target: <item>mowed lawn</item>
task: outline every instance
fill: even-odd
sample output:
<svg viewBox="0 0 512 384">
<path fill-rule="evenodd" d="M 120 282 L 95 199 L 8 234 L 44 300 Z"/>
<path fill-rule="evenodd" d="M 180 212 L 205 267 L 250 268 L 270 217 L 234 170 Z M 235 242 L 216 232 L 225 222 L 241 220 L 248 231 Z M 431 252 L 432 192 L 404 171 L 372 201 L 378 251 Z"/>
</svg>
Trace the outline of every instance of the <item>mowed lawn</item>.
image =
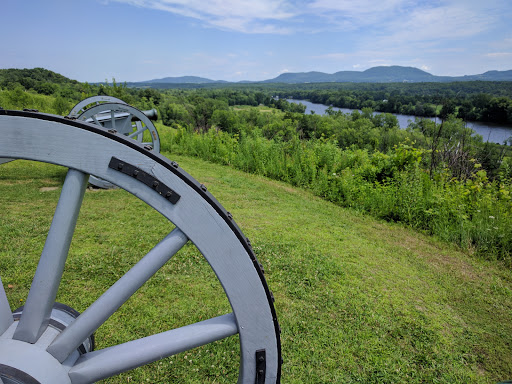
<svg viewBox="0 0 512 384">
<path fill-rule="evenodd" d="M 276 299 L 275 303 L 282 331 L 282 383 L 493 383 L 512 378 L 512 272 L 496 262 L 482 260 L 397 224 L 386 223 L 324 201 L 308 192 L 285 184 L 191 158 L 165 154 L 206 186 L 233 216 L 251 242 Z M 172 229 L 172 225 L 135 198 L 123 191 L 87 190 L 57 300 L 82 311 Z M 97 347 L 101 348 L 230 312 L 229 305 L 214 274 L 192 245 L 187 245 L 96 332 Z M 24 303 L 57 201 L 66 170 L 59 167 L 23 161 L 16 161 L 0 166 L 0 274 L 13 310 Z M 145 366 L 106 381 L 110 383 L 236 383 L 238 367 L 238 339 L 234 337 Z"/>
</svg>

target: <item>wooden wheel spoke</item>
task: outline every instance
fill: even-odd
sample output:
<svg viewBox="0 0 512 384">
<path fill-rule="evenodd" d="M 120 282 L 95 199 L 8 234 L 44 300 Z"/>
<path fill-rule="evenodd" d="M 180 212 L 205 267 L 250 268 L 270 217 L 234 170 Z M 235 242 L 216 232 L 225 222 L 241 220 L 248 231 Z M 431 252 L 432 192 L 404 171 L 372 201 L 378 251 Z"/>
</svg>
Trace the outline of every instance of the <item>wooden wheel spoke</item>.
<svg viewBox="0 0 512 384">
<path fill-rule="evenodd" d="M 185 245 L 188 239 L 182 231 L 176 228 L 164 239 L 158 244 L 143 258 L 113 285 L 56 338 L 47 350 L 51 354 L 58 360 L 62 362 L 91 334 L 102 324 L 152 276 L 174 255 Z"/>
<path fill-rule="evenodd" d="M 130 138 L 133 138 L 139 135 L 140 134 L 142 134 L 146 129 L 147 131 L 148 127 L 144 126 L 143 127 L 134 132 L 127 136 Z"/>
<path fill-rule="evenodd" d="M 97 115 L 93 115 L 92 118 L 95 123 L 96 124 L 100 126 L 102 126 L 102 123 L 101 125 L 96 116 Z"/>
<path fill-rule="evenodd" d="M 238 333 L 238 328 L 234 314 L 227 314 L 218 317 L 147 337 L 104 349 L 88 353 L 80 357 L 69 372 L 72 384 L 84 384 L 107 378 L 151 362 L 234 335 Z"/>
<path fill-rule="evenodd" d="M 69 169 L 62 190 L 47 238 L 35 274 L 19 324 L 13 338 L 30 343 L 35 343 L 39 337 L 46 328 L 59 286 L 72 237 L 87 184 L 88 175 L 73 169 Z"/>
<path fill-rule="evenodd" d="M 113 110 L 110 111 L 111 119 L 112 129 L 116 129 L 116 122 L 115 111 Z"/>
</svg>

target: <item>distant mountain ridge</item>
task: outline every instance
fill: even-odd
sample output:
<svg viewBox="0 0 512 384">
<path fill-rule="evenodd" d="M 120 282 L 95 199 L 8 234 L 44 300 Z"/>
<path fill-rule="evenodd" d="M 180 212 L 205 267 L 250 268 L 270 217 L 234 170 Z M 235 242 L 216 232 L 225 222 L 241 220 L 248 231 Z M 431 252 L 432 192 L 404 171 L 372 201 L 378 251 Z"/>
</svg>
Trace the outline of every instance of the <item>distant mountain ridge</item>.
<svg viewBox="0 0 512 384">
<path fill-rule="evenodd" d="M 266 83 L 294 83 L 317 82 L 366 82 L 377 83 L 400 82 L 442 82 L 465 81 L 479 80 L 492 81 L 512 81 L 512 70 L 504 71 L 489 71 L 482 74 L 461 76 L 436 76 L 417 68 L 412 67 L 392 66 L 381 66 L 370 68 L 364 71 L 340 71 L 333 74 L 328 74 L 320 72 L 294 73 L 284 73 L 273 79 L 263 81 Z"/>
<path fill-rule="evenodd" d="M 188 83 L 192 84 L 215 83 L 225 83 L 228 81 L 218 80 L 219 81 L 196 76 L 182 76 L 178 77 L 167 77 L 160 79 L 155 79 L 143 82 L 146 83 L 166 83 L 183 84 Z"/>
<path fill-rule="evenodd" d="M 491 70 L 482 74 L 459 76 L 436 76 L 415 67 L 393 66 L 380 66 L 370 68 L 364 71 L 341 71 L 331 74 L 316 71 L 292 73 L 291 72 L 283 73 L 275 78 L 261 81 L 244 81 L 239 83 L 287 83 L 291 84 L 296 83 L 343 82 L 359 82 L 378 83 L 401 82 L 443 82 L 466 81 L 512 81 L 512 70 L 503 71 Z M 131 84 L 135 85 L 174 84 L 196 84 L 227 83 L 227 81 L 215 80 L 194 76 L 183 76 L 179 77 L 168 77 L 161 79 L 155 79 Z"/>
</svg>

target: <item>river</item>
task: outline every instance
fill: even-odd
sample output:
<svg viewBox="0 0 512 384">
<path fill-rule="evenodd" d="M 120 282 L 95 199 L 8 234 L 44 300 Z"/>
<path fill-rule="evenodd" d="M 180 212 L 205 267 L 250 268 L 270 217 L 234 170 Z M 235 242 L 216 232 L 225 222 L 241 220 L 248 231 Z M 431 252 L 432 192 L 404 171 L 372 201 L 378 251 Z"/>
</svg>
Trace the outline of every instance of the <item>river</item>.
<svg viewBox="0 0 512 384">
<path fill-rule="evenodd" d="M 482 136 L 484 141 L 488 141 L 501 144 L 512 136 L 512 127 L 493 123 L 475 122 L 468 122 L 467 126 L 473 129 L 478 134 Z M 300 103 L 306 106 L 306 114 L 313 112 L 320 115 L 325 115 L 325 112 L 328 106 L 322 104 L 318 104 L 303 100 L 287 99 L 287 101 L 295 103 Z M 394 114 L 397 118 L 400 128 L 405 129 L 409 124 L 409 122 L 413 121 L 418 117 L 410 115 L 406 115 Z M 333 110 L 345 113 L 352 113 L 353 109 L 332 107 Z"/>
</svg>

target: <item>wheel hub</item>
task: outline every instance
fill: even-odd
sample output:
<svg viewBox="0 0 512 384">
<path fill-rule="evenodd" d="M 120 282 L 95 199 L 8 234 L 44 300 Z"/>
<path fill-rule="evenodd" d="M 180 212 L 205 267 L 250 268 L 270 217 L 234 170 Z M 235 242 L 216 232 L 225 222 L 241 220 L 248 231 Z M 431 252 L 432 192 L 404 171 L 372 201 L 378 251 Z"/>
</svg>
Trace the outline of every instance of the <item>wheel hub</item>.
<svg viewBox="0 0 512 384">
<path fill-rule="evenodd" d="M 71 383 L 68 374 L 69 369 L 81 354 L 92 351 L 94 347 L 94 339 L 92 335 L 88 338 L 62 364 L 45 350 L 61 332 L 79 316 L 78 312 L 67 306 L 59 303 L 55 303 L 46 329 L 34 344 L 14 339 L 13 336 L 23 314 L 23 306 L 13 312 L 14 321 L 9 328 L 0 337 L 0 377 L 2 384 L 47 384 L 54 383 L 64 384 Z"/>
</svg>

